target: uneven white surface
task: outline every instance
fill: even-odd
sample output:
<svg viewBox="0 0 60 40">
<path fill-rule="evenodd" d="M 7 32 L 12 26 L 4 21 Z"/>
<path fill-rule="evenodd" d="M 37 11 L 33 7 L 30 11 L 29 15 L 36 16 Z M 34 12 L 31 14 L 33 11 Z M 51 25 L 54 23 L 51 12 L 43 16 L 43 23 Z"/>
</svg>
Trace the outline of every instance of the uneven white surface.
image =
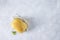
<svg viewBox="0 0 60 40">
<path fill-rule="evenodd" d="M 60 40 L 60 0 L 0 0 L 0 40 Z M 12 29 L 10 23 L 14 15 L 15 17 L 16 13 L 22 16 L 26 16 L 33 19 L 29 19 L 33 21 L 30 22 L 33 23 L 29 26 L 31 26 L 30 30 L 27 30 L 29 31 L 22 33 L 24 34 L 17 33 L 16 35 L 12 35 L 11 30 L 12 32 Z"/>
</svg>

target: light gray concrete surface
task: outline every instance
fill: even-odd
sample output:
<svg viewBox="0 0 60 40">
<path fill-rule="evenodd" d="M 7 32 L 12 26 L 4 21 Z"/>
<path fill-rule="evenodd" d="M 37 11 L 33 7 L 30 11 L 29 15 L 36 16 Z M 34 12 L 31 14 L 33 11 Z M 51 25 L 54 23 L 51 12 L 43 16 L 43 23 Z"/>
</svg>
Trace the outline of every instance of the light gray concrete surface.
<svg viewBox="0 0 60 40">
<path fill-rule="evenodd" d="M 0 0 L 0 40 L 60 40 L 60 0 Z M 14 29 L 12 29 L 10 23 L 14 15 L 15 17 L 16 15 L 17 14 L 25 17 L 29 17 L 28 18 L 30 21 L 30 26 L 29 24 L 30 29 L 28 31 L 21 34 L 22 33 L 16 33 L 18 34 L 14 35 L 10 32 Z"/>
</svg>

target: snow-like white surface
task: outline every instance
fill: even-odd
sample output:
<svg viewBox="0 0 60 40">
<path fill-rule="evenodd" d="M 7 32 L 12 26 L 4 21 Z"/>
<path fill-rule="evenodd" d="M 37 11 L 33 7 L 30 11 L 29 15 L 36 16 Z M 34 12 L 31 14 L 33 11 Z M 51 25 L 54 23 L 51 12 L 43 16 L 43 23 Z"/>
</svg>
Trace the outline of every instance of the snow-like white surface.
<svg viewBox="0 0 60 40">
<path fill-rule="evenodd" d="M 60 40 L 60 0 L 0 0 L 0 40 Z M 14 15 L 15 17 L 16 13 L 19 15 L 24 16 L 29 18 L 30 22 L 30 28 L 27 32 L 21 33 L 23 34 L 17 33 L 16 35 L 12 35 L 11 31 L 13 30 L 11 27 L 10 23 Z"/>
</svg>

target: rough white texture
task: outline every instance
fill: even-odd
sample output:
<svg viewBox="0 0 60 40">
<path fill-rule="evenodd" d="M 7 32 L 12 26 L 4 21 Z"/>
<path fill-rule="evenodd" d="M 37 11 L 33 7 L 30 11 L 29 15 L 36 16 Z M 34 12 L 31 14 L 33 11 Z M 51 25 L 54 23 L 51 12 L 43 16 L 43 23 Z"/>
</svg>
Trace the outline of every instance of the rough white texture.
<svg viewBox="0 0 60 40">
<path fill-rule="evenodd" d="M 60 0 L 0 0 L 0 40 L 60 40 Z M 16 13 L 19 15 L 24 16 L 29 18 L 30 22 L 30 27 L 29 25 L 30 29 L 26 32 L 24 32 L 23 34 L 17 33 L 14 37 L 14 34 L 13 36 L 11 32 L 13 29 L 11 27 L 10 23 L 14 15 L 15 17 Z"/>
</svg>

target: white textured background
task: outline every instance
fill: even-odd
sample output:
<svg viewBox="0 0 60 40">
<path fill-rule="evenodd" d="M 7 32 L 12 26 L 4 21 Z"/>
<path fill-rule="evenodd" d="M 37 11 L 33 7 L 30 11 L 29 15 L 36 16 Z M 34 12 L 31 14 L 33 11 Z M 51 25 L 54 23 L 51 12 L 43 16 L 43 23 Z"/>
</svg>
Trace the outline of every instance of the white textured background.
<svg viewBox="0 0 60 40">
<path fill-rule="evenodd" d="M 60 0 L 0 0 L 0 40 L 60 40 Z M 30 25 L 31 27 L 29 31 L 22 33 L 24 34 L 17 33 L 15 36 L 11 34 L 13 33 L 11 33 L 12 29 L 10 23 L 12 19 L 13 16 L 17 14 L 16 13 L 22 16 L 26 16 L 30 18 L 32 17 L 31 21 L 32 20 L 34 20 L 30 22 L 33 24 Z"/>
</svg>

